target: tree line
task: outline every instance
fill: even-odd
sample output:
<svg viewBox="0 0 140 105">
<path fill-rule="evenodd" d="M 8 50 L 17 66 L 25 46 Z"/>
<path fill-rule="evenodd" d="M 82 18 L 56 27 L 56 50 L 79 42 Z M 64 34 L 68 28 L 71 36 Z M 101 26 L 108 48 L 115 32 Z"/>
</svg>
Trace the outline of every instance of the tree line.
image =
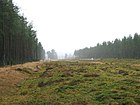
<svg viewBox="0 0 140 105">
<path fill-rule="evenodd" d="M 140 35 L 137 33 L 135 33 L 133 37 L 131 35 L 127 37 L 125 37 L 120 40 L 121 39 L 116 39 L 113 41 L 104 42 L 101 44 L 98 43 L 95 47 L 93 47 L 87 48 L 87 47 L 83 49 L 75 50 L 74 55 L 76 56 L 74 57 L 81 58 L 140 58 Z"/>
<path fill-rule="evenodd" d="M 31 61 L 35 61 L 46 58 L 45 57 L 45 51 L 42 46 L 40 42 L 39 43 L 36 35 L 36 31 L 33 29 L 33 25 L 27 21 L 27 19 L 19 14 L 19 8 L 13 4 L 12 0 L 0 0 L 0 66 L 5 65 L 9 65 L 23 63 Z"/>
</svg>

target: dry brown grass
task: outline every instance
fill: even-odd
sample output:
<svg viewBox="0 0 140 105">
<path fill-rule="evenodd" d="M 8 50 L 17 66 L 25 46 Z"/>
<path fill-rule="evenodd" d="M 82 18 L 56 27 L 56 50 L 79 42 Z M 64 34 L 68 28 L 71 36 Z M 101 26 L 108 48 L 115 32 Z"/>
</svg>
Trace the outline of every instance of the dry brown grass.
<svg viewBox="0 0 140 105">
<path fill-rule="evenodd" d="M 28 75 L 25 73 L 18 71 L 17 70 L 17 69 L 21 69 L 21 70 L 25 68 L 32 70 L 34 72 L 38 71 L 40 67 L 40 65 L 44 62 L 33 62 L 29 63 L 21 64 L 11 66 L 3 67 L 0 68 L 0 95 L 10 94 L 13 90 L 14 86 L 15 88 L 17 84 L 21 81 L 27 79 L 29 75 Z"/>
</svg>

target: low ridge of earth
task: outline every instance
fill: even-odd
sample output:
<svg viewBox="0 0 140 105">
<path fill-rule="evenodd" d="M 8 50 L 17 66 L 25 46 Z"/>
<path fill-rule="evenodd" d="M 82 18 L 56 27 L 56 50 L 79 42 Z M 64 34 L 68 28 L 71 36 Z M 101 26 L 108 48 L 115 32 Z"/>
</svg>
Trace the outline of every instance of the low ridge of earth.
<svg viewBox="0 0 140 105">
<path fill-rule="evenodd" d="M 23 64 L 13 66 L 1 67 L 0 70 L 0 105 L 140 105 L 140 60 L 128 59 L 103 59 L 99 60 L 70 60 L 39 62 L 34 62 Z"/>
</svg>

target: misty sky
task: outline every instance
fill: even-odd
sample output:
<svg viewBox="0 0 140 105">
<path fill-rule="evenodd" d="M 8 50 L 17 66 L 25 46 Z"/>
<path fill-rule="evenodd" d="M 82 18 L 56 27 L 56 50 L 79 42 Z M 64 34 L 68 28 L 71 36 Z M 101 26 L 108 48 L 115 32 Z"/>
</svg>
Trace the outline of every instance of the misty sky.
<svg viewBox="0 0 140 105">
<path fill-rule="evenodd" d="M 98 42 L 101 43 L 104 41 L 111 41 L 115 39 L 116 38 L 121 38 L 124 36 L 129 36 L 129 34 L 133 34 L 132 35 L 136 32 L 140 34 L 140 0 L 13 0 L 15 4 L 19 6 L 21 9 L 20 8 L 21 13 L 24 13 L 24 16 L 28 18 L 28 21 L 32 21 L 34 26 L 37 31 L 37 36 L 39 40 L 42 44 L 45 50 L 55 49 L 59 54 L 69 53 L 73 53 L 74 50 L 86 47 L 95 46 Z"/>
</svg>

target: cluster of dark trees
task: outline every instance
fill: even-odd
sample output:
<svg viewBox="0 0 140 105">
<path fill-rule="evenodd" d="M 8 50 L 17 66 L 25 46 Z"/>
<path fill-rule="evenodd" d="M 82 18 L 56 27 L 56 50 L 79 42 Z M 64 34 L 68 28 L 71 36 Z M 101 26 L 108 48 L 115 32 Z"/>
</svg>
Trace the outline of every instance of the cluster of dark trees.
<svg viewBox="0 0 140 105">
<path fill-rule="evenodd" d="M 58 59 L 58 57 L 56 52 L 53 48 L 52 50 L 47 52 L 47 55 L 49 59 Z"/>
<path fill-rule="evenodd" d="M 139 36 L 136 32 L 132 38 L 131 34 L 129 37 L 125 37 L 120 40 L 121 39 L 115 39 L 114 41 L 110 42 L 111 41 L 105 42 L 104 42 L 101 44 L 98 43 L 95 47 L 86 48 L 78 50 L 75 50 L 74 55 L 78 58 L 140 58 L 140 34 Z"/>
<path fill-rule="evenodd" d="M 45 52 L 40 42 L 38 42 L 38 40 L 36 36 L 36 32 L 37 31 L 33 30 L 33 27 L 31 23 L 28 23 L 27 19 L 23 16 L 19 15 L 19 8 L 13 4 L 12 0 L 0 0 L 0 65 L 10 65 L 14 64 L 23 63 L 31 61 L 35 61 L 46 58 L 45 57 Z"/>
</svg>

